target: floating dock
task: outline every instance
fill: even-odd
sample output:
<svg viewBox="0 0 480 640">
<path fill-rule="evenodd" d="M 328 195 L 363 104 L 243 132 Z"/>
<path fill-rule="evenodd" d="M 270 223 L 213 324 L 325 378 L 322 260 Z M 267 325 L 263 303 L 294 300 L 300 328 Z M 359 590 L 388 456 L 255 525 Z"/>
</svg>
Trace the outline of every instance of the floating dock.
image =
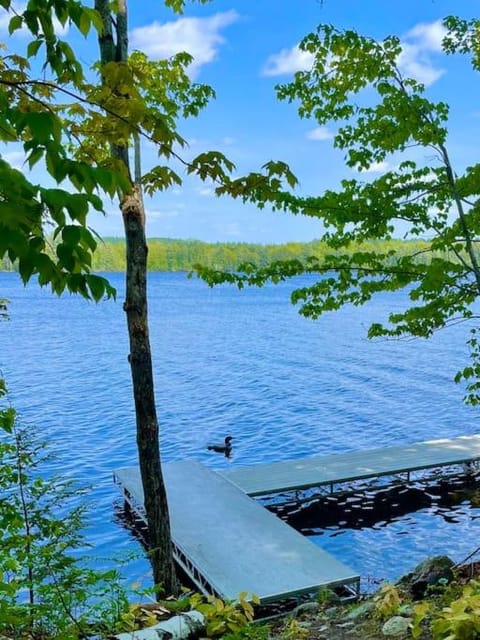
<svg viewBox="0 0 480 640">
<path fill-rule="evenodd" d="M 343 587 L 346 597 L 356 597 L 359 589 L 359 576 L 353 571 L 282 521 L 217 473 L 194 460 L 163 464 L 163 469 L 169 505 L 174 558 L 203 594 L 215 594 L 223 599 L 236 600 L 242 591 L 257 595 L 262 603 L 274 602 L 290 597 L 316 592 L 323 587 Z M 138 468 L 128 468 L 115 471 L 115 479 L 122 486 L 128 506 L 138 517 L 144 519 L 142 487 Z"/>
<path fill-rule="evenodd" d="M 469 464 L 480 460 L 480 435 L 458 437 L 453 439 L 440 439 L 405 445 L 296 460 L 290 460 L 269 464 L 260 464 L 221 471 L 222 475 L 250 496 L 261 496 L 326 486 L 333 492 L 335 485 L 343 484 L 360 480 L 405 474 L 408 483 L 411 473 L 430 469 Z"/>
<path fill-rule="evenodd" d="M 203 594 L 213 594 L 225 599 L 235 600 L 243 590 L 256 595 L 265 603 L 314 592 L 326 587 L 332 588 L 341 587 L 346 598 L 353 598 L 358 594 L 360 578 L 355 572 L 300 534 L 249 496 L 261 496 L 326 486 L 333 492 L 335 485 L 365 479 L 405 474 L 408 482 L 411 472 L 473 463 L 480 460 L 480 434 L 452 439 L 434 440 L 415 444 L 252 466 L 216 472 L 195 461 L 164 463 L 163 470 L 170 511 L 173 550 L 175 559 Z M 116 470 L 113 477 L 122 487 L 126 505 L 135 517 L 146 526 L 142 485 L 138 468 L 133 467 Z"/>
</svg>

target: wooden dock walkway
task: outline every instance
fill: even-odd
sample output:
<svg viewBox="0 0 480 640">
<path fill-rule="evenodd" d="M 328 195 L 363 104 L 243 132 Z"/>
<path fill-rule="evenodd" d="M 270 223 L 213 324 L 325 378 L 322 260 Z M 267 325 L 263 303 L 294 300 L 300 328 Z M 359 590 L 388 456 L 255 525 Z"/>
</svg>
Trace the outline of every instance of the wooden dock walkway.
<svg viewBox="0 0 480 640">
<path fill-rule="evenodd" d="M 449 439 L 432 440 L 413 444 L 302 459 L 255 465 L 230 469 L 221 472 L 223 476 L 232 482 L 250 496 L 259 496 L 324 486 L 330 486 L 359 480 L 406 473 L 473 462 L 480 460 L 480 434 Z"/>
<path fill-rule="evenodd" d="M 359 589 L 359 575 L 290 527 L 217 473 L 194 460 L 163 464 L 163 468 L 168 497 L 175 559 L 204 594 L 215 594 L 225 599 L 235 600 L 243 590 L 256 595 L 264 602 L 278 601 L 287 597 L 317 592 L 322 587 L 345 587 L 351 598 L 356 596 Z M 114 472 L 115 479 L 122 486 L 126 500 L 137 515 L 143 517 L 143 492 L 138 468 L 124 468 Z"/>
</svg>

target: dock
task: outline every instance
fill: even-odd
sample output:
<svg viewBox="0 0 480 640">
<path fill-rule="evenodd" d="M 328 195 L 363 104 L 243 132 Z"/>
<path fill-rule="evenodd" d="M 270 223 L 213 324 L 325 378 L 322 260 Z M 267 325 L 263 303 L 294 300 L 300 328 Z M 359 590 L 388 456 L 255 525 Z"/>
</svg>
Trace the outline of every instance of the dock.
<svg viewBox="0 0 480 640">
<path fill-rule="evenodd" d="M 478 462 L 480 458 L 480 434 L 449 439 L 432 440 L 401 446 L 397 446 L 295 460 L 290 460 L 267 464 L 260 464 L 221 471 L 222 475 L 233 483 L 248 495 L 257 497 L 284 492 L 305 490 L 311 488 L 328 486 L 333 492 L 335 485 L 361 480 L 405 474 L 408 483 L 412 472 Z"/>
<path fill-rule="evenodd" d="M 449 439 L 440 439 L 400 446 L 242 467 L 216 472 L 193 460 L 163 464 L 163 470 L 169 504 L 174 558 L 203 595 L 213 594 L 228 600 L 235 600 L 244 590 L 259 597 L 261 602 L 266 603 L 313 593 L 323 588 L 340 588 L 346 599 L 358 596 L 360 577 L 354 571 L 310 541 L 274 515 L 252 497 L 263 496 L 326 486 L 333 492 L 335 486 L 359 480 L 404 474 L 407 482 L 413 472 L 448 468 L 480 461 L 480 434 Z M 145 525 L 146 521 L 143 505 L 143 491 L 138 468 L 130 467 L 114 471 L 114 479 L 122 487 L 126 508 Z"/>
<path fill-rule="evenodd" d="M 194 461 L 183 461 L 163 464 L 163 469 L 169 505 L 173 549 L 175 560 L 202 593 L 215 595 L 228 600 L 236 600 L 242 591 L 257 595 L 263 604 L 317 592 L 324 587 L 342 587 L 347 599 L 358 595 L 360 576 L 282 521 L 217 473 Z M 143 511 L 143 492 L 138 468 L 125 468 L 114 471 L 115 480 L 122 486 L 128 506 L 141 518 Z"/>
</svg>

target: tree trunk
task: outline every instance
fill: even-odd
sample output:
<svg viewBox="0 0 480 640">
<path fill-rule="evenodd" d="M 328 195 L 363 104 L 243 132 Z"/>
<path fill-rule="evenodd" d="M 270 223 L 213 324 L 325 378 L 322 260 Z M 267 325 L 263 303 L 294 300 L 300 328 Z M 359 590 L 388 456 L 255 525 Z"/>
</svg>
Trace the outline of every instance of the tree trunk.
<svg viewBox="0 0 480 640">
<path fill-rule="evenodd" d="M 167 594 L 176 593 L 177 587 L 172 554 L 171 539 L 167 498 L 161 468 L 159 444 L 159 430 L 155 404 L 151 353 L 148 326 L 147 301 L 147 250 L 143 204 L 139 189 L 135 186 L 130 194 L 123 199 L 121 206 L 125 229 L 127 258 L 126 281 L 126 299 L 124 307 L 126 312 L 130 345 L 129 359 L 132 377 L 137 428 L 137 445 L 144 495 L 144 502 L 149 528 L 150 559 L 152 566 L 155 585 L 161 585 Z"/>
<path fill-rule="evenodd" d="M 129 361 L 131 370 L 136 419 L 138 456 L 144 495 L 144 503 L 148 524 L 150 555 L 154 584 L 162 587 L 167 594 L 177 594 L 178 588 L 173 559 L 169 516 L 166 492 L 161 467 L 158 422 L 155 403 L 151 352 L 148 325 L 147 280 L 147 246 L 145 232 L 145 214 L 140 186 L 131 179 L 132 191 L 121 196 L 121 207 L 126 237 L 126 297 L 124 308 L 126 312 L 130 347 Z M 127 62 L 127 14 L 125 0 L 119 0 L 114 22 L 112 18 L 109 0 L 95 0 L 95 7 L 102 17 L 103 30 L 99 37 L 99 42 L 102 64 L 114 61 L 122 63 Z M 123 162 L 130 176 L 128 146 L 112 145 L 112 153 Z"/>
</svg>

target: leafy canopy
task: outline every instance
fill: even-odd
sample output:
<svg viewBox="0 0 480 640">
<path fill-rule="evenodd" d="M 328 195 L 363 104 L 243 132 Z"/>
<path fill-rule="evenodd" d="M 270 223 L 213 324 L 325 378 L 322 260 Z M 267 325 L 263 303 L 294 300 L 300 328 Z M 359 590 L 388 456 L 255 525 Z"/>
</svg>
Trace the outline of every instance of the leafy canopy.
<svg viewBox="0 0 480 640">
<path fill-rule="evenodd" d="M 180 53 L 167 60 L 151 61 L 141 52 L 133 52 L 127 62 L 112 62 L 96 67 L 97 77 L 92 83 L 70 45 L 58 34 L 58 25 L 76 29 L 87 38 L 92 29 L 101 34 L 103 27 L 99 12 L 74 0 L 29 0 L 24 9 L 15 11 L 9 0 L 0 0 L 0 10 L 10 16 L 9 33 L 24 29 L 31 35 L 24 56 L 4 50 L 0 56 L 0 142 L 23 149 L 28 169 L 39 168 L 57 184 L 52 188 L 31 181 L 30 174 L 17 170 L 0 155 L 0 260 L 5 256 L 16 263 L 24 283 L 35 275 L 41 285 L 49 284 L 56 293 L 68 290 L 96 300 L 115 293 L 106 280 L 92 273 L 92 257 L 98 245 L 98 239 L 88 225 L 88 213 L 93 210 L 104 212 L 104 199 L 127 194 L 134 184 L 124 165 L 112 152 L 112 145 L 128 147 L 142 138 L 154 143 L 158 151 L 159 164 L 149 169 L 140 179 L 148 194 L 182 183 L 180 172 L 170 165 L 174 161 L 190 174 L 221 183 L 234 168 L 234 164 L 218 151 L 205 152 L 188 162 L 178 154 L 186 143 L 177 130 L 177 120 L 198 115 L 215 93 L 209 86 L 192 83 L 186 71 L 193 58 L 187 53 Z M 165 3 L 178 13 L 183 10 L 184 0 L 171 0 Z M 115 12 L 115 2 L 109 8 Z"/>
<path fill-rule="evenodd" d="M 62 114 L 63 107 L 56 99 L 56 90 L 80 90 L 84 82 L 83 71 L 69 44 L 57 36 L 55 22 L 63 26 L 70 22 L 85 36 L 91 27 L 100 25 L 96 12 L 72 0 L 64 1 L 28 2 L 23 12 L 15 12 L 9 0 L 0 0 L 0 11 L 10 13 L 9 30 L 10 34 L 24 27 L 31 35 L 24 57 L 4 49 L 0 58 L 0 141 L 24 152 L 29 170 L 38 165 L 59 185 L 52 188 L 31 182 L 27 174 L 11 166 L 4 158 L 0 158 L 0 258 L 6 255 L 18 264 L 18 269 L 24 283 L 36 274 L 41 285 L 49 284 L 57 294 L 67 289 L 96 300 L 115 293 L 106 280 L 91 272 L 92 255 L 97 246 L 97 237 L 87 225 L 87 214 L 92 209 L 103 212 L 101 192 L 113 197 L 119 178 L 103 168 L 73 157 L 65 145 L 66 134 Z M 31 58 L 41 65 L 41 80 L 32 75 Z M 49 245 L 49 232 L 54 229 L 54 245 Z"/>
<path fill-rule="evenodd" d="M 335 125 L 334 146 L 343 151 L 346 165 L 359 171 L 359 179 L 343 179 L 339 190 L 327 190 L 316 196 L 300 197 L 276 181 L 270 190 L 263 188 L 261 192 L 252 188 L 251 177 L 239 178 L 217 189 L 218 194 L 228 191 L 233 196 L 278 210 L 319 218 L 326 229 L 322 239 L 330 248 L 330 254 L 320 258 L 314 255 L 304 260 L 273 261 L 267 267 L 245 262 L 236 272 L 225 273 L 196 266 L 198 274 L 212 284 L 223 282 L 260 286 L 269 281 L 276 282 L 305 273 L 321 275 L 315 283 L 295 290 L 291 301 L 300 304 L 300 313 L 312 318 L 347 304 L 363 305 L 377 292 L 407 289 L 412 305 L 403 311 L 391 313 L 386 322 L 372 324 L 368 336 L 429 336 L 436 330 L 460 319 L 476 319 L 475 304 L 480 292 L 477 240 L 480 236 L 480 163 L 461 171 L 455 167 L 447 149 L 448 104 L 429 100 L 423 83 L 402 74 L 399 64 L 401 45 L 399 38 L 392 36 L 380 41 L 327 25 L 321 25 L 301 42 L 300 48 L 313 56 L 311 70 L 296 73 L 293 81 L 276 87 L 279 99 L 296 103 L 300 117 L 314 120 L 320 125 Z M 451 16 L 444 21 L 448 32 L 444 45 L 446 52 L 470 55 L 474 68 L 479 69 L 480 53 L 479 20 L 463 21 Z M 362 244 L 372 240 L 390 241 L 401 229 L 406 229 L 405 237 L 430 239 L 427 251 L 398 255 L 394 250 L 362 249 Z M 470 381 L 470 402 L 479 403 L 480 361 L 474 356 L 473 364 L 458 375 Z M 375 167 L 385 167 L 384 173 L 375 180 L 366 180 L 364 172 Z M 478 344 L 472 336 L 471 349 L 478 355 Z M 289 168 L 284 168 L 284 176 L 289 183 Z"/>
<path fill-rule="evenodd" d="M 98 76 L 92 81 L 70 45 L 58 32 L 58 25 L 75 29 L 88 38 L 91 31 L 103 36 L 103 21 L 100 13 L 76 0 L 29 0 L 24 9 L 15 11 L 10 0 L 0 0 L 0 10 L 9 16 L 9 33 L 24 29 L 31 35 L 24 56 L 4 50 L 0 56 L 0 142 L 24 149 L 27 167 L 43 169 L 56 184 L 52 189 L 35 183 L 0 156 L 0 260 L 6 256 L 16 262 L 24 283 L 36 274 L 41 285 L 49 284 L 56 293 L 68 290 L 96 300 L 115 293 L 106 280 L 92 273 L 92 258 L 99 240 L 88 225 L 88 213 L 93 210 L 103 212 L 104 199 L 128 194 L 134 181 L 112 148 L 127 148 L 144 139 L 155 144 L 160 161 L 139 179 L 148 195 L 183 183 L 175 162 L 182 171 L 216 183 L 220 192 L 238 195 L 248 192 L 256 195 L 258 201 L 268 200 L 281 186 L 284 179 L 292 187 L 297 181 L 283 162 L 268 162 L 262 172 L 250 174 L 239 190 L 231 176 L 235 165 L 219 151 L 207 151 L 188 161 L 180 155 L 186 143 L 178 131 L 178 120 L 197 115 L 215 94 L 209 86 L 191 82 L 186 70 L 192 59 L 188 53 L 180 53 L 167 60 L 151 61 L 141 52 L 133 52 L 126 63 L 117 61 L 94 65 Z M 165 0 L 165 5 L 180 13 L 184 10 L 185 0 Z M 114 2 L 105 8 L 115 14 L 118 5 Z"/>
</svg>

